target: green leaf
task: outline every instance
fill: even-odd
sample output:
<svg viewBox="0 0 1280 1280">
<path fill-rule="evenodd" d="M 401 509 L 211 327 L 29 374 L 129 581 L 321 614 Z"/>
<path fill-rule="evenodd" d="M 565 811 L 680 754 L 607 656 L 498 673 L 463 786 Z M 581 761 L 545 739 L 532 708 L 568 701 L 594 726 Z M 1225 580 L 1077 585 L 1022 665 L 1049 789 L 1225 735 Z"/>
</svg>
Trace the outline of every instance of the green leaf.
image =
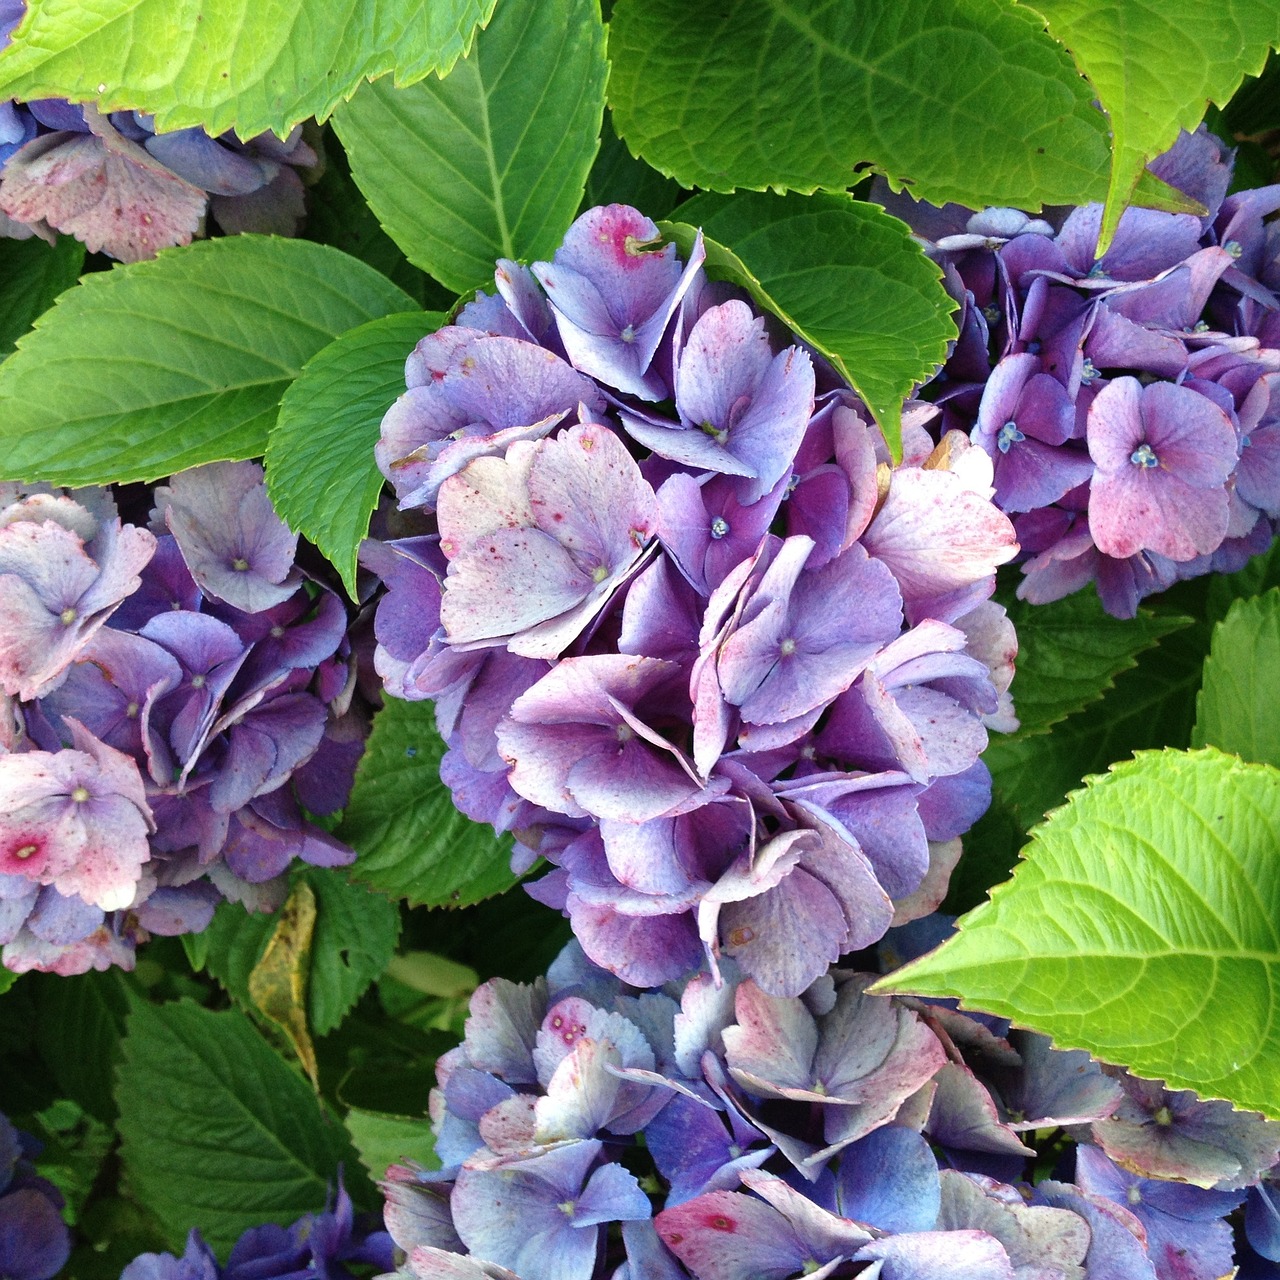
<svg viewBox="0 0 1280 1280">
<path fill-rule="evenodd" d="M 1086 590 L 1050 604 L 1030 605 L 1023 601 L 1012 601 L 1007 610 L 1017 632 L 1019 647 L 1015 680 L 1011 690 L 1021 725 L 1020 735 L 1041 731 L 1098 700 L 1114 686 L 1114 677 L 1136 665 L 1137 656 L 1157 643 L 1164 636 L 1192 625 L 1192 619 L 1140 610 L 1134 619 L 1118 619 L 1106 612 L 1094 590 Z"/>
<path fill-rule="evenodd" d="M 262 455 L 282 394 L 309 359 L 340 334 L 375 317 L 412 308 L 407 296 L 368 266 L 337 251 L 305 241 L 237 235 L 164 252 L 155 259 L 91 275 L 61 297 L 0 368 L 0 478 L 79 485 L 154 479 L 200 463 Z"/>
<path fill-rule="evenodd" d="M 963 918 L 957 938 L 881 982 L 877 989 L 949 997 L 1047 1034 L 1062 1048 L 1080 1048 L 1146 1076 L 1280 1118 L 1275 1066 L 1280 1050 L 1280 935 L 1280 773 L 1267 766 L 1249 765 L 1211 749 L 1144 754 L 1092 782 L 1036 832 L 1012 880 L 994 891 L 990 901 Z"/>
<path fill-rule="evenodd" d="M 84 246 L 70 236 L 62 236 L 53 247 L 36 237 L 26 240 L 0 239 L 0 358 L 12 351 L 18 339 L 28 331 L 38 316 L 50 307 L 58 295 L 75 284 L 84 261 Z"/>
<path fill-rule="evenodd" d="M 940 269 L 925 256 L 906 225 L 876 206 L 831 193 L 808 197 L 743 194 L 731 198 L 706 194 L 679 206 L 681 225 L 700 227 L 717 245 L 708 245 L 708 270 L 744 285 L 758 301 L 828 357 L 867 402 L 896 454 L 900 451 L 900 404 L 914 386 L 930 377 L 946 357 L 946 345 L 958 332 L 950 316 L 956 305 L 942 287 Z M 691 236 L 686 232 L 676 237 L 686 253 Z"/>
<path fill-rule="evenodd" d="M 199 125 L 214 136 L 232 128 L 244 139 L 271 129 L 283 136 L 294 124 L 313 116 L 323 119 L 366 78 L 395 72 L 396 83 L 409 84 L 433 72 L 444 76 L 469 47 L 477 26 L 489 20 L 496 0 L 319 0 L 282 0 L 269 4 L 226 4 L 211 0 L 101 0 L 89 6 L 81 0 L 29 0 L 26 17 L 0 60 L 0 98 L 66 97 L 74 101 L 96 101 L 100 110 L 138 109 L 153 113 L 160 131 Z"/>
<path fill-rule="evenodd" d="M 307 996 L 308 1019 L 312 1033 L 321 1037 L 336 1028 L 366 989 L 391 960 L 399 934 L 399 910 L 387 898 L 347 879 L 346 873 L 340 869 L 304 868 L 294 873 L 294 879 L 305 879 L 316 897 L 316 919 L 312 941 Z M 221 904 L 204 936 L 207 940 L 206 967 L 241 1005 L 250 1008 L 249 978 L 277 924 L 280 914 L 250 914 L 237 904 Z"/>
<path fill-rule="evenodd" d="M 124 1168 L 134 1192 L 162 1224 L 171 1248 L 181 1250 L 187 1231 L 196 1223 L 213 1248 L 224 1252 L 246 1228 L 269 1221 L 287 1225 L 303 1214 L 321 1210 L 343 1160 L 349 1173 L 355 1158 L 342 1128 L 324 1110 L 305 1079 L 265 1042 L 245 1015 L 233 1009 L 215 1013 L 186 1001 L 157 1006 L 137 1002 L 129 1016 L 117 1091 Z"/>
<path fill-rule="evenodd" d="M 398 91 L 383 80 L 362 88 L 333 118 L 356 181 L 386 230 L 412 261 L 459 294 L 492 282 L 495 258 L 548 258 L 557 248 L 578 207 L 599 142 L 607 68 L 598 0 L 542 0 L 501 4 L 469 54 L 445 80 L 432 79 Z"/>
<path fill-rule="evenodd" d="M 70 1226 L 75 1226 L 98 1178 L 104 1162 L 115 1142 L 110 1127 L 69 1099 L 59 1099 L 29 1120 L 24 1119 L 22 1127 L 30 1130 L 42 1146 L 38 1159 L 38 1174 L 53 1183 L 66 1199 L 61 1215 Z"/>
<path fill-rule="evenodd" d="M 115 1067 L 119 1060 L 127 1003 L 124 981 L 118 969 L 101 972 L 92 971 L 72 977 L 40 975 L 36 988 L 37 1010 L 36 1035 L 40 1053 L 63 1094 L 104 1122 L 113 1122 L 117 1110 L 113 1095 Z"/>
<path fill-rule="evenodd" d="M 857 4 L 791 0 L 727 0 L 720 4 L 690 6 L 679 0 L 618 0 L 609 28 L 610 98 L 616 128 L 635 153 L 685 186 L 711 189 L 845 189 L 860 177 L 857 167 L 869 164 L 931 203 L 1008 204 L 1029 208 L 1101 198 L 1106 186 L 1108 149 L 1104 121 L 1066 52 L 1048 36 L 1036 15 L 994 0 L 864 0 Z"/>
<path fill-rule="evenodd" d="M 509 889 L 518 879 L 509 870 L 510 840 L 464 817 L 454 806 L 449 790 L 439 779 L 439 764 L 445 749 L 435 727 L 431 703 L 388 700 L 376 718 L 337 837 L 359 851 L 354 873 L 385 893 L 408 899 L 411 905 L 466 906 Z"/>
<path fill-rule="evenodd" d="M 430 1121 L 426 1116 L 414 1117 L 365 1110 L 353 1107 L 347 1113 L 344 1121 L 361 1162 L 375 1181 L 383 1178 L 389 1165 L 410 1160 L 430 1169 L 440 1167 L 434 1151 L 434 1135 Z"/>
<path fill-rule="evenodd" d="M 582 209 L 614 203 L 628 204 L 655 221 L 668 216 L 684 193 L 677 183 L 659 173 L 641 160 L 635 158 L 613 129 L 610 113 L 605 113 L 600 149 L 588 175 Z"/>
<path fill-rule="evenodd" d="M 0 965 L 0 994 L 6 993 L 16 980 L 19 975 L 13 971 Z"/>
<path fill-rule="evenodd" d="M 266 448 L 266 482 L 275 509 L 290 527 L 311 541 L 336 566 L 352 599 L 356 599 L 356 555 L 384 483 L 373 454 L 383 414 L 405 389 L 405 360 L 418 340 L 445 322 L 440 313 L 412 312 L 382 317 L 349 331 L 314 356 L 286 391 Z"/>
<path fill-rule="evenodd" d="M 1028 0 L 1048 22 L 1051 33 L 1068 47 L 1110 118 L 1113 141 L 1112 170 L 1098 252 L 1104 253 L 1146 162 L 1172 145 L 1181 129 L 1193 130 L 1203 117 L 1207 101 L 1225 105 L 1246 75 L 1260 74 L 1271 46 L 1280 44 L 1280 4 L 1275 0 L 1224 0 L 1211 6 L 1192 0 Z"/>
<path fill-rule="evenodd" d="M 1280 766 L 1280 709 L 1277 705 L 1277 693 L 1280 689 L 1280 590 L 1273 589 L 1262 597 L 1237 601 L 1224 620 L 1215 627 L 1210 653 L 1204 665 L 1204 680 L 1197 702 L 1197 717 L 1191 740 L 1194 746 L 1212 745 L 1252 762 Z"/>
</svg>

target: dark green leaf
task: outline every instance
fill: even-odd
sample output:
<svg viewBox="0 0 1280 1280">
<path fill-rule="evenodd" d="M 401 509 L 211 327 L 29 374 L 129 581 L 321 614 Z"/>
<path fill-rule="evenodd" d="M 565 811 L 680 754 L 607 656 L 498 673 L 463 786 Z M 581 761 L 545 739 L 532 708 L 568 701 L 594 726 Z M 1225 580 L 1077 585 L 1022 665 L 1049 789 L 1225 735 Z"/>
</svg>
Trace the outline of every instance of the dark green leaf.
<svg viewBox="0 0 1280 1280">
<path fill-rule="evenodd" d="M 309 1025 L 315 1035 L 322 1036 L 336 1028 L 373 980 L 382 972 L 392 957 L 399 932 L 399 911 L 387 898 L 347 879 L 344 870 L 305 867 L 294 874 L 309 883 L 316 897 L 316 920 L 312 938 L 307 1003 Z M 206 967 L 241 1005 L 250 1006 L 249 977 L 275 928 L 280 914 L 251 914 L 235 903 L 221 905 L 207 931 Z"/>
<path fill-rule="evenodd" d="M 1094 780 L 1037 831 L 1011 881 L 993 891 L 991 901 L 964 917 L 957 938 L 887 978 L 881 989 L 951 998 L 1051 1035 L 1061 1048 L 1080 1048 L 1151 1078 L 1280 1118 L 1275 1069 L 1280 1040 L 1276 990 L 1280 981 L 1280 771 L 1248 764 L 1212 749 L 1145 754 Z"/>
<path fill-rule="evenodd" d="M 246 1228 L 267 1221 L 290 1224 L 302 1214 L 322 1210 L 340 1163 L 346 1160 L 349 1174 L 355 1158 L 342 1128 L 325 1112 L 303 1077 L 267 1044 L 245 1015 L 234 1009 L 215 1013 L 185 1001 L 157 1007 L 139 1002 L 130 1011 L 118 1087 L 123 1163 L 133 1191 L 163 1225 L 170 1247 L 181 1251 L 188 1229 L 196 1223 L 212 1246 L 224 1252 Z"/>
<path fill-rule="evenodd" d="M 351 597 L 356 598 L 356 555 L 384 483 L 373 454 L 384 413 L 405 389 L 405 361 L 417 341 L 445 321 L 439 313 L 413 312 L 379 318 L 346 333 L 313 357 L 285 393 L 266 451 L 266 477 L 269 494 L 278 513 L 292 528 L 313 542 L 338 570 Z"/>
<path fill-rule="evenodd" d="M 356 180 L 382 224 L 411 260 L 458 293 L 491 283 L 495 258 L 546 258 L 556 249 L 578 206 L 599 140 L 607 69 L 598 0 L 541 0 L 536 4 L 503 3 L 468 55 L 445 80 L 431 79 L 399 91 L 383 80 L 364 87 L 333 118 Z"/>
<path fill-rule="evenodd" d="M 366 265 L 335 250 L 300 240 L 237 235 L 164 252 L 156 259 L 92 275 L 63 295 L 0 368 L 0 477 L 74 485 L 154 479 L 200 463 L 261 455 L 282 395 L 306 362 L 338 335 L 377 316 L 412 309 L 408 296 Z"/>
<path fill-rule="evenodd" d="M 717 244 L 708 246 L 708 269 L 745 285 L 758 301 L 826 355 L 866 400 L 895 452 L 899 450 L 901 404 L 914 385 L 930 377 L 945 357 L 947 344 L 957 333 L 950 315 L 956 306 L 942 287 L 940 269 L 925 256 L 905 225 L 879 208 L 842 195 L 788 196 L 745 194 L 732 197 L 700 196 L 678 207 L 681 224 L 700 227 Z"/>
<path fill-rule="evenodd" d="M 0 358 L 12 351 L 18 339 L 28 331 L 38 316 L 51 306 L 57 296 L 76 282 L 84 261 L 84 246 L 70 236 L 62 236 L 54 247 L 35 237 L 27 240 L 0 239 Z"/>
<path fill-rule="evenodd" d="M 1204 680 L 1197 702 L 1197 715 L 1191 743 L 1196 746 L 1212 745 L 1252 762 L 1280 766 L 1280 590 L 1273 589 L 1263 596 L 1236 602 L 1225 619 L 1215 627 L 1211 650 L 1204 667 Z"/>
<path fill-rule="evenodd" d="M 117 1113 L 113 1095 L 115 1067 L 119 1060 L 127 1002 L 124 981 L 118 969 L 101 972 L 92 971 L 72 977 L 40 974 L 36 986 L 37 1008 L 37 1042 L 41 1053 L 63 1093 L 102 1121 L 111 1122 Z"/>
<path fill-rule="evenodd" d="M 354 874 L 386 893 L 408 899 L 412 905 L 463 906 L 504 891 L 517 881 L 509 869 L 510 841 L 460 815 L 438 774 L 444 746 L 435 728 L 431 703 L 388 700 L 376 719 L 338 835 L 359 852 Z"/>
<path fill-rule="evenodd" d="M 231 128 L 244 138 L 269 130 L 282 134 L 311 115 L 322 119 L 365 78 L 395 71 L 397 83 L 408 83 L 434 72 L 444 76 L 469 46 L 477 25 L 488 21 L 496 0 L 344 0 L 284 0 L 266 5 L 229 5 L 193 0 L 176 7 L 171 0 L 104 0 L 88 6 L 80 0 L 31 0 L 27 17 L 0 62 L 0 98 L 64 97 L 75 101 L 96 100 L 101 110 L 140 109 L 154 113 L 161 131 L 199 125 L 215 136 Z"/>
<path fill-rule="evenodd" d="M 864 0 L 857 4 L 784 0 L 735 0 L 691 6 L 676 0 L 618 0 L 610 26 L 610 99 L 617 131 L 649 164 L 688 187 L 815 190 L 847 188 L 857 180 L 857 166 L 870 164 L 933 203 L 1010 204 L 1033 209 L 1043 203 L 1076 203 L 1103 196 L 1109 159 L 1105 125 L 1067 53 L 1048 36 L 1036 14 L 993 0 Z"/>
</svg>

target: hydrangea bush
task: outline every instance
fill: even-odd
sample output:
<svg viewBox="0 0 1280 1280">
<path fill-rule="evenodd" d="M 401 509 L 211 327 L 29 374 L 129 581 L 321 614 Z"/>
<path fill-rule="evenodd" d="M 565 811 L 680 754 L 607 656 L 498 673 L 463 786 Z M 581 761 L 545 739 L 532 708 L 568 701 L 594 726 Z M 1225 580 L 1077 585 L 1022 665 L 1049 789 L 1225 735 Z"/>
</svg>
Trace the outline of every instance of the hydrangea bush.
<svg viewBox="0 0 1280 1280">
<path fill-rule="evenodd" d="M 663 0 L 460 0 L 276 7 L 0 0 L 0 1109 L 0 1274 L 24 1280 L 382 1276 L 389 1280 L 791 1280 L 1249 1280 L 1280 1275 L 1280 1032 L 1274 1003 L 1280 887 L 1280 569 L 1280 321 L 1280 5 L 1166 0 L 1160 11 L 992 0 L 950 6 L 725 4 L 699 13 Z"/>
</svg>

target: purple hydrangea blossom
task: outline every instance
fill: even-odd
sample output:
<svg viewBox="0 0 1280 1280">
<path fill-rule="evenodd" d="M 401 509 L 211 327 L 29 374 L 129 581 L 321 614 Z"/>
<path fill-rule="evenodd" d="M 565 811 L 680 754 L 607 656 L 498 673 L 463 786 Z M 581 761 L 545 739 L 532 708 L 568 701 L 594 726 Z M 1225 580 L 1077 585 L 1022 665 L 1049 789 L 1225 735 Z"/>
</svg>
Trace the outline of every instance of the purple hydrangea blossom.
<svg viewBox="0 0 1280 1280">
<path fill-rule="evenodd" d="M 71 1250 L 70 1234 L 62 1216 L 63 1198 L 50 1182 L 36 1174 L 32 1161 L 39 1153 L 39 1143 L 17 1129 L 0 1113 L 0 1273 L 15 1280 L 52 1280 L 66 1264 Z"/>
</svg>

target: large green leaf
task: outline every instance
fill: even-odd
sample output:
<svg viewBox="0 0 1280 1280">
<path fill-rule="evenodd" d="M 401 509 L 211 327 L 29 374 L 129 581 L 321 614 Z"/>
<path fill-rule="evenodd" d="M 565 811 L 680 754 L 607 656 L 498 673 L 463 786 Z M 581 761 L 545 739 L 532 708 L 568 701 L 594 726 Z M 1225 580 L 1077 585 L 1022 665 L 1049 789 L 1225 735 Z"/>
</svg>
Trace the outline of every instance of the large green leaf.
<svg viewBox="0 0 1280 1280">
<path fill-rule="evenodd" d="M 115 1065 L 119 1059 L 127 1002 L 124 979 L 117 969 L 100 972 L 92 971 L 72 977 L 40 975 L 37 996 L 37 1044 L 62 1093 L 105 1122 L 112 1122 L 117 1112 L 113 1095 Z"/>
<path fill-rule="evenodd" d="M 27 100 L 48 96 L 97 101 L 100 110 L 139 109 L 153 113 L 161 130 L 200 125 L 214 135 L 233 128 L 244 138 L 270 129 L 282 134 L 311 115 L 323 119 L 366 78 L 394 72 L 397 83 L 408 84 L 434 72 L 444 76 L 470 45 L 477 26 L 489 20 L 496 0 L 274 0 L 267 4 L 234 4 L 208 0 L 28 0 L 27 16 L 0 60 L 0 97 Z"/>
<path fill-rule="evenodd" d="M 290 527 L 310 540 L 336 566 L 351 597 L 356 598 L 356 555 L 384 483 L 373 454 L 383 414 L 405 389 L 405 360 L 418 340 L 445 321 L 440 313 L 411 312 L 382 317 L 347 332 L 311 359 L 285 394 L 266 449 L 266 482 L 274 507 Z"/>
<path fill-rule="evenodd" d="M 1181 129 L 1193 129 L 1203 117 L 1207 101 L 1225 105 L 1247 74 L 1259 75 L 1272 45 L 1280 45 L 1280 4 L 1275 0 L 1222 0 L 1210 6 L 1196 0 L 1024 0 L 1047 19 L 1051 33 L 1068 47 L 1110 117 L 1113 145 L 1112 168 L 1099 251 L 1104 252 L 1147 161 L 1172 145 Z"/>
<path fill-rule="evenodd" d="M 1023 734 L 1041 731 L 1103 697 L 1113 687 L 1114 677 L 1135 666 L 1138 655 L 1155 645 L 1164 636 L 1192 625 L 1189 618 L 1140 610 L 1134 619 L 1119 619 L 1106 612 L 1094 590 L 1086 590 L 1050 604 L 1032 605 L 1015 599 L 1007 609 L 1018 636 L 1017 672 L 1012 691 Z"/>
<path fill-rule="evenodd" d="M 715 274 L 734 279 L 749 289 L 759 302 L 823 352 L 860 393 L 876 417 L 895 451 L 899 448 L 901 403 L 914 386 L 930 377 L 946 356 L 946 344 L 957 335 L 950 314 L 956 306 L 942 286 L 940 269 L 923 254 L 906 225 L 877 207 L 835 193 L 803 197 L 747 193 L 731 197 L 704 194 L 679 206 L 680 226 L 698 226 L 716 243 L 708 246 L 708 268 Z M 686 251 L 689 234 L 677 235 Z"/>
<path fill-rule="evenodd" d="M 359 852 L 354 873 L 382 891 L 408 900 L 412 905 L 465 906 L 509 889 L 517 880 L 509 869 L 510 841 L 461 815 L 454 805 L 449 791 L 439 779 L 439 764 L 444 752 L 430 703 L 388 700 L 377 716 L 338 835 Z"/>
<path fill-rule="evenodd" d="M 76 282 L 84 260 L 84 246 L 70 236 L 62 236 L 53 247 L 36 237 L 26 240 L 0 239 L 0 359 L 12 350 L 18 339 L 27 332 L 38 316 L 50 306 L 58 295 Z"/>
<path fill-rule="evenodd" d="M 163 1225 L 171 1247 L 181 1250 L 188 1230 L 195 1224 L 214 1248 L 224 1252 L 246 1228 L 266 1221 L 289 1224 L 304 1213 L 321 1210 L 344 1160 L 349 1181 L 356 1159 L 341 1126 L 325 1111 L 302 1076 L 266 1043 L 245 1015 L 234 1009 L 215 1013 L 186 1001 L 158 1006 L 138 1002 L 129 1015 L 117 1091 L 124 1168 L 135 1194 Z"/>
<path fill-rule="evenodd" d="M 1195 746 L 1211 745 L 1240 756 L 1243 760 L 1280 766 L 1280 612 L 1280 590 L 1273 589 L 1262 597 L 1238 601 L 1214 630 L 1211 650 L 1204 667 L 1204 680 L 1197 702 L 1197 717 L 1192 739 Z"/>
<path fill-rule="evenodd" d="M 261 455 L 283 393 L 309 359 L 341 333 L 378 316 L 412 309 L 411 299 L 370 267 L 336 250 L 300 240 L 238 235 L 167 251 L 152 260 L 91 275 L 60 297 L 0 369 L 0 478 L 74 485 L 154 479 L 200 463 Z"/>
<path fill-rule="evenodd" d="M 1143 754 L 1089 785 L 1037 831 L 1012 879 L 962 921 L 958 937 L 883 981 L 879 989 L 951 998 L 1050 1035 L 1061 1048 L 1080 1048 L 1146 1076 L 1280 1118 L 1275 1066 L 1280 1048 L 1280 773 L 1268 766 L 1248 765 L 1211 749 Z"/>
<path fill-rule="evenodd" d="M 610 98 L 616 129 L 638 155 L 682 184 L 715 190 L 785 188 L 801 191 L 852 186 L 859 165 L 871 164 L 927 201 L 1028 206 L 1100 198 L 1106 186 L 1108 151 L 1104 123 L 1067 53 L 1046 34 L 1036 15 L 995 0 L 862 0 L 735 0 L 691 7 L 680 0 L 618 0 L 609 28 Z"/>
<path fill-rule="evenodd" d="M 344 871 L 307 868 L 294 873 L 308 882 L 316 899 L 316 915 L 307 985 L 307 1011 L 310 1030 L 320 1036 L 334 1030 L 374 979 L 385 969 L 393 955 L 399 932 L 399 909 L 382 895 L 348 880 Z M 205 965 L 240 1004 L 250 1008 L 249 978 L 277 924 L 280 914 L 250 914 L 237 904 L 222 904 L 204 935 L 206 942 Z"/>
<path fill-rule="evenodd" d="M 655 221 L 668 216 L 684 193 L 676 183 L 633 156 L 613 129 L 610 115 L 606 113 L 603 124 L 600 149 L 588 175 L 582 208 L 621 202 L 630 205 Z"/>
<path fill-rule="evenodd" d="M 363 88 L 335 114 L 334 124 L 346 149 L 354 177 L 384 227 L 411 260 L 458 293 L 491 283 L 495 258 L 546 258 L 555 250 L 576 212 L 599 142 L 607 70 L 598 0 L 540 0 L 536 3 L 502 3 L 468 55 L 445 80 L 431 79 L 399 91 L 383 80 Z"/>
</svg>

